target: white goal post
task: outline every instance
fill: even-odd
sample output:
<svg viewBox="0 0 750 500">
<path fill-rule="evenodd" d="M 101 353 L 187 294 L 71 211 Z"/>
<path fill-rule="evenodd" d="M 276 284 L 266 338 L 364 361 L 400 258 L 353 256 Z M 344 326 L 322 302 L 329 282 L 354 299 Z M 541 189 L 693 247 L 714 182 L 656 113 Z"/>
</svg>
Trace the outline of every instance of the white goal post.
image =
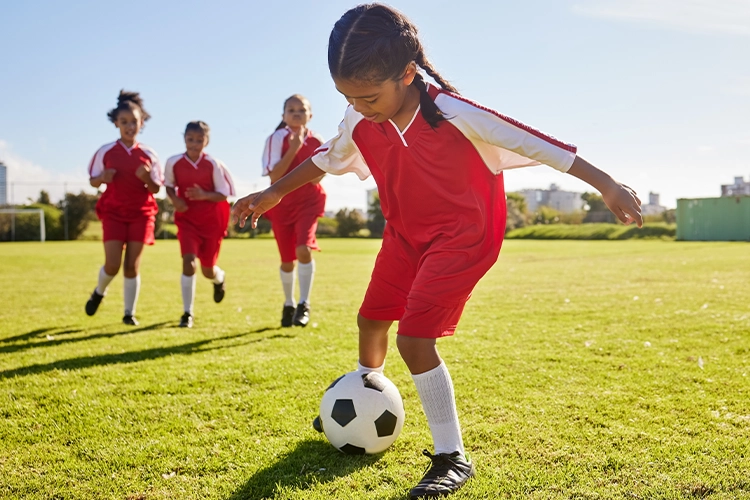
<svg viewBox="0 0 750 500">
<path fill-rule="evenodd" d="M 39 215 L 40 235 L 40 241 L 45 243 L 46 236 L 46 232 L 44 216 L 44 211 L 41 209 L 0 209 L 0 214 L 11 214 L 11 241 L 15 241 L 15 215 L 20 214 L 35 213 Z"/>
</svg>

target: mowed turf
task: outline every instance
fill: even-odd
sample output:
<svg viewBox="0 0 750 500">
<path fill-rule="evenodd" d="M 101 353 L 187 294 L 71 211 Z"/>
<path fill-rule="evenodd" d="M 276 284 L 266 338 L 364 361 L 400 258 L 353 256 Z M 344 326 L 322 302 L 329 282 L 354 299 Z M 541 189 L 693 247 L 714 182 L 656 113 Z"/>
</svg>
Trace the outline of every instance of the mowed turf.
<svg viewBox="0 0 750 500">
<path fill-rule="evenodd" d="M 394 446 L 379 456 L 351 457 L 337 452 L 310 426 L 328 382 L 357 366 L 356 314 L 379 246 L 378 240 L 323 240 L 317 260 L 311 325 L 306 328 L 279 329 L 282 302 L 275 242 L 267 240 L 226 240 L 219 263 L 227 272 L 227 297 L 214 305 L 208 280 L 198 280 L 194 329 L 176 328 L 182 311 L 179 283 L 181 268 L 177 241 L 159 241 L 144 252 L 137 328 L 122 325 L 122 276 L 116 278 L 96 317 L 86 317 L 83 308 L 104 258 L 101 242 L 1 244 L 0 253 L 0 497 L 32 499 L 402 499 L 428 466 L 420 450 L 431 447 L 431 438 L 413 383 L 392 341 L 385 373 L 401 390 L 408 420 Z M 477 466 L 477 475 L 453 499 L 606 499 L 750 498 L 750 245 L 739 243 L 517 241 L 507 241 L 498 263 L 478 285 L 454 337 L 439 341 L 439 348 L 453 376 L 466 446 Z"/>
</svg>

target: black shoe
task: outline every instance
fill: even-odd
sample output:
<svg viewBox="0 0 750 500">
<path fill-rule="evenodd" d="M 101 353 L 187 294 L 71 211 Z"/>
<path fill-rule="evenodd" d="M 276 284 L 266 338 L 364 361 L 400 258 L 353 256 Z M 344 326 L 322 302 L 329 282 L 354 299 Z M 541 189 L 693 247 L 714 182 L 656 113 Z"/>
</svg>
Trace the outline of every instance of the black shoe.
<svg viewBox="0 0 750 500">
<path fill-rule="evenodd" d="M 295 313 L 295 309 L 294 306 L 288 306 L 284 305 L 282 312 L 281 327 L 291 327 L 293 322 L 293 318 Z"/>
<path fill-rule="evenodd" d="M 193 324 L 193 319 L 192 315 L 188 312 L 185 312 L 182 316 L 180 322 L 179 327 L 184 328 L 192 328 Z"/>
<path fill-rule="evenodd" d="M 85 309 L 87 315 L 92 316 L 95 314 L 104 296 L 99 294 L 95 289 L 86 304 Z"/>
<path fill-rule="evenodd" d="M 213 284 L 214 290 L 213 298 L 216 303 L 218 303 L 222 301 L 225 295 L 225 279 L 222 283 L 218 284 Z"/>
<path fill-rule="evenodd" d="M 305 327 L 308 323 L 310 318 L 310 306 L 306 303 L 299 303 L 294 314 L 293 325 Z"/>
<path fill-rule="evenodd" d="M 124 324 L 132 326 L 137 326 L 140 324 L 134 316 L 135 315 L 127 314 L 123 316 L 123 320 L 122 320 Z"/>
<path fill-rule="evenodd" d="M 444 453 L 433 455 L 424 449 L 423 454 L 431 459 L 432 465 L 418 484 L 410 491 L 409 496 L 410 499 L 433 497 L 451 494 L 457 490 L 471 477 L 475 475 L 474 464 L 461 458 L 459 452 L 454 452 L 450 454 Z"/>
</svg>

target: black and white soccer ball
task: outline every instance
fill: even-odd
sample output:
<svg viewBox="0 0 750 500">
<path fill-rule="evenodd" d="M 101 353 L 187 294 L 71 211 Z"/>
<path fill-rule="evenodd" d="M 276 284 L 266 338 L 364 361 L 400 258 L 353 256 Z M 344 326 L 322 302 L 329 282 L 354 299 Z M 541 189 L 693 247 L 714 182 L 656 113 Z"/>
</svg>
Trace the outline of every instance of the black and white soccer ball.
<svg viewBox="0 0 750 500">
<path fill-rule="evenodd" d="M 381 373 L 373 372 L 365 374 L 355 371 L 341 376 L 330 385 L 323 396 L 320 407 L 320 414 L 313 424 L 316 430 L 324 432 L 330 443 L 339 450 L 348 454 L 373 454 L 382 452 L 396 440 L 403 426 L 405 414 L 402 398 L 396 386 Z"/>
</svg>

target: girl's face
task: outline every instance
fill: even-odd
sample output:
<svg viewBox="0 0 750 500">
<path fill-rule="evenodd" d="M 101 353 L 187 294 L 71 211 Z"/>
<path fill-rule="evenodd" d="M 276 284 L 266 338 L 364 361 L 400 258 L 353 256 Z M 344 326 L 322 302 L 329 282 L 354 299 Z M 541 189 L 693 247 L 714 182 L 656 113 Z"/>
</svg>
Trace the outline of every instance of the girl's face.
<svg viewBox="0 0 750 500">
<path fill-rule="evenodd" d="M 291 98 L 286 102 L 282 116 L 282 120 L 292 129 L 298 129 L 305 126 L 312 117 L 312 114 L 308 103 L 296 98 Z"/>
<path fill-rule="evenodd" d="M 195 130 L 186 131 L 184 138 L 187 152 L 189 157 L 197 159 L 201 154 L 203 150 L 208 144 L 208 137 L 203 132 Z"/>
<path fill-rule="evenodd" d="M 387 80 L 377 83 L 354 80 L 347 80 L 333 77 L 336 88 L 343 95 L 356 111 L 362 114 L 368 120 L 379 124 L 406 114 L 410 120 L 419 104 L 419 90 L 411 86 L 416 72 L 416 65 L 412 62 L 407 67 L 403 76 L 396 80 Z"/>
<path fill-rule="evenodd" d="M 120 131 L 122 141 L 126 146 L 131 147 L 135 142 L 136 137 L 143 125 L 141 112 L 137 109 L 131 110 L 125 109 L 118 112 L 115 125 Z"/>
</svg>

